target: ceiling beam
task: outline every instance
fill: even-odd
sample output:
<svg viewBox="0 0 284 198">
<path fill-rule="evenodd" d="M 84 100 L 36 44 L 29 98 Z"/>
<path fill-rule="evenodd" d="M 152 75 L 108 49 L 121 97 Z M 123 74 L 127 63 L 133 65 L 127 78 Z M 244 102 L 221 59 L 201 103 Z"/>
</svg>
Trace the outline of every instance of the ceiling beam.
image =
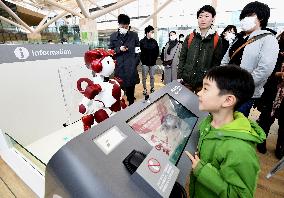
<svg viewBox="0 0 284 198">
<path fill-rule="evenodd" d="M 4 17 L 0 16 L 0 20 L 4 21 L 19 28 L 23 29 L 26 33 L 30 33 L 30 31 L 25 28 L 25 27 L 14 22 Z"/>
<path fill-rule="evenodd" d="M 76 0 L 78 6 L 81 10 L 81 11 L 86 18 L 89 18 L 90 16 L 90 15 L 89 11 L 85 9 L 84 2 L 83 4 L 82 0 Z"/>
<path fill-rule="evenodd" d="M 96 11 L 93 15 L 92 14 L 90 18 L 93 19 L 95 19 L 108 13 L 119 8 L 128 4 L 134 1 L 137 1 L 135 0 L 122 0 L 124 1 L 117 2 L 117 3 L 102 10 Z"/>
<path fill-rule="evenodd" d="M 35 30 L 36 33 L 38 28 L 39 29 L 42 25 L 43 27 L 43 25 L 47 19 L 49 15 L 51 12 L 51 10 L 41 21 L 37 26 Z"/>
<path fill-rule="evenodd" d="M 20 23 L 20 25 L 24 26 L 26 30 L 30 31 L 31 33 L 35 30 L 29 26 L 14 13 L 11 9 L 2 2 L 2 0 L 0 0 L 0 6 L 4 9 L 16 20 Z"/>
<path fill-rule="evenodd" d="M 39 33 L 40 32 L 46 28 L 51 24 L 61 18 L 68 14 L 68 13 L 67 11 L 63 11 L 62 13 L 53 18 L 43 25 L 35 30 L 35 33 Z"/>
<path fill-rule="evenodd" d="M 77 13 L 77 12 L 71 9 L 64 6 L 63 5 L 52 0 L 44 0 L 46 3 L 62 9 L 68 12 L 81 18 L 85 18 L 84 15 L 80 14 L 82 13 Z"/>
<path fill-rule="evenodd" d="M 173 1 L 171 0 L 166 1 L 161 7 L 160 7 L 152 14 L 143 21 L 138 27 L 140 30 L 142 28 L 144 24 L 145 24 L 151 19 L 155 16 L 162 10 L 170 3 Z"/>
<path fill-rule="evenodd" d="M 98 5 L 95 1 L 96 0 L 88 0 L 89 2 L 96 6 L 100 9 L 102 10 L 105 9 L 103 6 Z M 119 16 L 117 15 L 116 15 L 111 12 L 108 13 L 116 18 Z"/>
</svg>

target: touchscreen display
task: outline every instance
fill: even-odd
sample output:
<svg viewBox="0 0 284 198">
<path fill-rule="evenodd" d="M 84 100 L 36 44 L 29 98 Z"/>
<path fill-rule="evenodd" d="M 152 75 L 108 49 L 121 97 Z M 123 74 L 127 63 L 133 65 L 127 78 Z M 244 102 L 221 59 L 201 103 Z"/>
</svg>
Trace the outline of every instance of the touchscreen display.
<svg viewBox="0 0 284 198">
<path fill-rule="evenodd" d="M 173 164 L 177 164 L 178 161 L 182 153 L 190 135 L 198 119 L 193 113 L 183 106 L 173 98 L 167 94 L 166 94 L 141 112 L 126 122 L 132 127 L 132 129 L 147 141 L 147 142 L 158 150 L 161 150 L 168 155 L 170 160 Z"/>
</svg>

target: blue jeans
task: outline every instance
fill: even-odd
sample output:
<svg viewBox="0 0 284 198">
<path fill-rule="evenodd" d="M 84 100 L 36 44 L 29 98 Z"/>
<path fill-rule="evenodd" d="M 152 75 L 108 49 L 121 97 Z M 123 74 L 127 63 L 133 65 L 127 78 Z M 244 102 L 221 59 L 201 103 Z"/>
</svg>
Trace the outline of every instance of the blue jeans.
<svg viewBox="0 0 284 198">
<path fill-rule="evenodd" d="M 251 99 L 244 103 L 239 107 L 237 111 L 238 111 L 244 114 L 244 116 L 248 117 L 250 112 L 250 110 L 252 107 L 255 101 L 254 97 L 253 99 L 252 97 Z"/>
<path fill-rule="evenodd" d="M 142 80 L 143 88 L 146 89 L 147 89 L 146 82 L 148 72 L 150 76 L 150 85 L 151 89 L 154 89 L 154 79 L 155 81 L 154 77 L 156 69 L 156 65 L 152 66 L 150 66 L 142 65 Z"/>
</svg>

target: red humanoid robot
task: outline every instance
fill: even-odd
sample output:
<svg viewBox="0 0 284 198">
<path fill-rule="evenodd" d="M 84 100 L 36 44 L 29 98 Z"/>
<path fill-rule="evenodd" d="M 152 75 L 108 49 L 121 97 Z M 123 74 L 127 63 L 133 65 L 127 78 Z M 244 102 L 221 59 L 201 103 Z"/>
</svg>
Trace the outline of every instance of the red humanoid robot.
<svg viewBox="0 0 284 198">
<path fill-rule="evenodd" d="M 123 92 L 120 87 L 121 80 L 117 79 L 109 79 L 109 76 L 113 73 L 115 66 L 115 62 L 112 57 L 114 56 L 114 50 L 95 49 L 85 52 L 85 63 L 88 69 L 92 70 L 93 77 L 92 80 L 87 78 L 80 78 L 77 82 L 77 88 L 84 96 L 79 106 L 79 112 L 83 114 L 82 120 L 84 127 L 84 131 L 88 130 L 94 125 L 103 121 L 122 109 L 126 108 L 125 100 L 122 98 Z M 82 87 L 85 83 L 85 88 L 83 89 Z"/>
</svg>

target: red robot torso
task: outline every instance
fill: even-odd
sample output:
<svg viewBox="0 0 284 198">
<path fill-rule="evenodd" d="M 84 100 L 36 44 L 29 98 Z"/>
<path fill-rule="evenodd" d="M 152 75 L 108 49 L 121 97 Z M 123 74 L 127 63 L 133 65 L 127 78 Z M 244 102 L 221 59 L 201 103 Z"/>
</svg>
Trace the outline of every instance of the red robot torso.
<svg viewBox="0 0 284 198">
<path fill-rule="evenodd" d="M 91 80 L 87 78 L 80 78 L 77 82 L 77 88 L 84 96 L 79 106 L 79 112 L 83 114 L 82 120 L 84 125 L 84 129 L 85 131 L 91 128 L 95 124 L 99 123 L 106 119 L 115 113 L 126 107 L 125 100 L 121 97 L 123 96 L 123 92 L 120 87 L 121 80 L 109 79 L 109 76 L 113 73 L 115 64 L 114 60 L 112 59 L 113 51 L 108 51 L 101 49 L 92 50 L 85 53 L 85 60 L 87 67 L 93 71 L 94 76 Z M 83 90 L 82 86 L 83 84 L 87 84 Z"/>
</svg>

